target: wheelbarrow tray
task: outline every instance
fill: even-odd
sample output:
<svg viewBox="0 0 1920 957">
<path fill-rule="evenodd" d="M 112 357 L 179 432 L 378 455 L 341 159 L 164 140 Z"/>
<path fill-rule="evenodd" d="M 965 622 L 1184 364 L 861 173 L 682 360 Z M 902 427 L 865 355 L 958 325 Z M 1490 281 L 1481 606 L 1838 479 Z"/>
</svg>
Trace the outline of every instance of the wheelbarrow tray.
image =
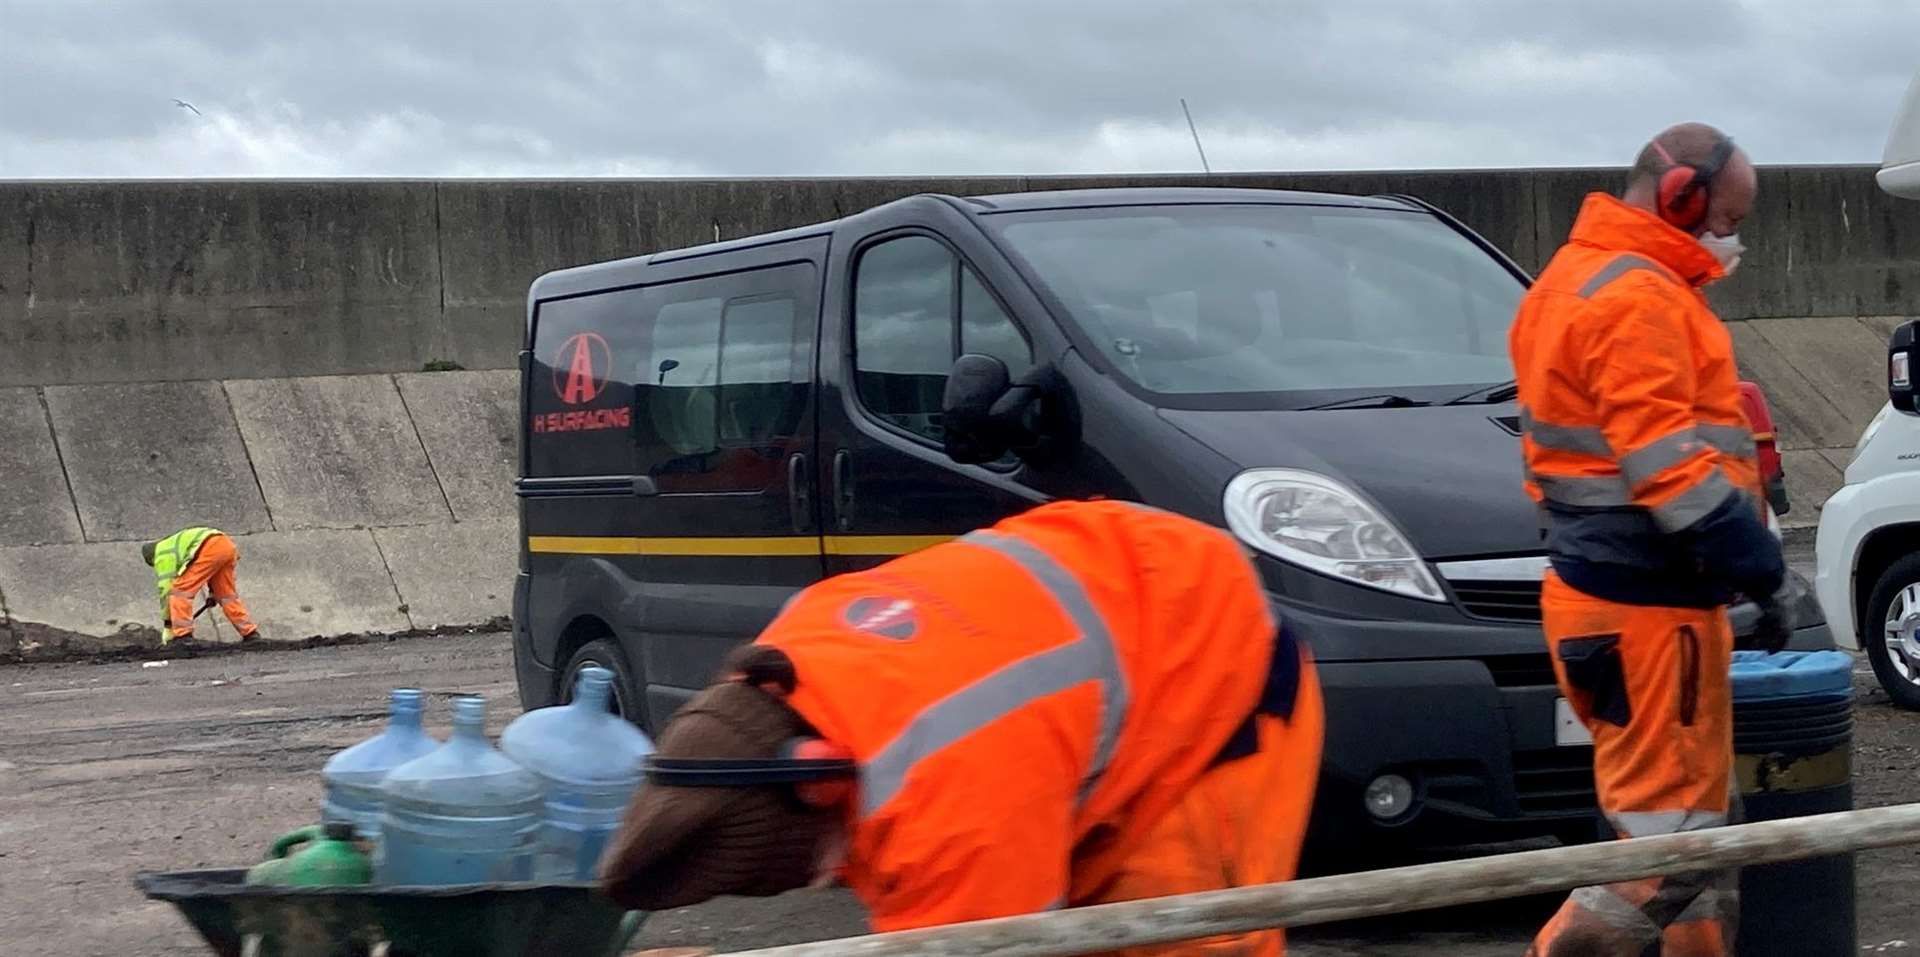
<svg viewBox="0 0 1920 957">
<path fill-rule="evenodd" d="M 148 898 L 172 902 L 220 957 L 365 957 L 383 943 L 388 957 L 542 957 L 619 955 L 644 915 L 627 913 L 599 893 L 594 883 L 506 883 L 439 886 L 364 885 L 331 887 L 246 886 L 244 869 L 205 869 L 173 872 L 139 872 L 133 881 Z"/>
</svg>

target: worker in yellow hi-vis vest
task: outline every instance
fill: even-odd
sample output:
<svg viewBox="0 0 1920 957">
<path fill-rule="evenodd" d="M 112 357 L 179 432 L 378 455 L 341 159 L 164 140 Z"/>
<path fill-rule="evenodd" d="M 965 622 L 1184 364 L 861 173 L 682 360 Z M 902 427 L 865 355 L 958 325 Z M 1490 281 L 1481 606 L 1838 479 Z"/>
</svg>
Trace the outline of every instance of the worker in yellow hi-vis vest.
<svg viewBox="0 0 1920 957">
<path fill-rule="evenodd" d="M 238 594 L 236 572 L 239 551 L 231 538 L 217 529 L 198 527 L 186 529 L 158 541 L 142 544 L 142 556 L 156 574 L 157 588 L 163 604 L 162 644 L 192 639 L 196 616 L 192 601 L 203 586 L 209 590 L 209 600 L 201 612 L 217 603 L 245 643 L 260 638 L 260 634 Z"/>
</svg>

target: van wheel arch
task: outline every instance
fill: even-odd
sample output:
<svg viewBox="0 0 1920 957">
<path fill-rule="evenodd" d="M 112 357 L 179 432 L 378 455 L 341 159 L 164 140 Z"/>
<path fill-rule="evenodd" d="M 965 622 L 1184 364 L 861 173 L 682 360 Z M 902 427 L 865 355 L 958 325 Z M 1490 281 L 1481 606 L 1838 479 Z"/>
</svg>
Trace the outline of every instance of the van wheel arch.
<svg viewBox="0 0 1920 957">
<path fill-rule="evenodd" d="M 571 685 L 585 652 L 591 649 L 593 653 L 584 657 L 612 659 L 601 663 L 615 673 L 618 694 L 623 702 L 633 702 L 632 713 L 624 715 L 644 729 L 647 725 L 644 704 L 644 674 L 639 665 L 626 651 L 616 631 L 601 618 L 591 615 L 581 615 L 568 624 L 561 634 L 554 659 L 557 666 L 552 700 L 563 704 L 571 699 Z"/>
<path fill-rule="evenodd" d="M 1863 650 L 1870 630 L 1876 633 L 1880 623 L 1870 621 L 1869 606 L 1875 585 L 1887 569 L 1907 555 L 1920 553 L 1920 523 L 1899 523 L 1877 529 L 1862 543 L 1854 563 L 1851 576 L 1851 618 Z"/>
</svg>

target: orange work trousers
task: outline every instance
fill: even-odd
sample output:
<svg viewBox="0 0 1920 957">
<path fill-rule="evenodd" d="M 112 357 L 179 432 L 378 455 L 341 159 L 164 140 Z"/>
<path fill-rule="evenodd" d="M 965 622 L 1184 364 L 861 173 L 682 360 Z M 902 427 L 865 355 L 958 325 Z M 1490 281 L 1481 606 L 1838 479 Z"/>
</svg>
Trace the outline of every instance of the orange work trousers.
<svg viewBox="0 0 1920 957">
<path fill-rule="evenodd" d="M 1732 719 L 1729 670 L 1733 639 L 1725 609 L 1686 609 L 1625 605 L 1597 599 L 1572 589 L 1549 572 L 1542 589 L 1543 623 L 1561 690 L 1594 739 L 1594 775 L 1600 809 L 1621 839 L 1716 827 L 1739 819 L 1739 804 L 1732 782 Z M 1655 947 L 1666 957 L 1724 957 L 1732 954 L 1738 911 L 1737 870 L 1676 875 L 1576 889 L 1527 950 L 1530 957 L 1585 955 L 1637 957 Z"/>
<path fill-rule="evenodd" d="M 192 637 L 195 625 L 193 599 L 204 586 L 243 639 L 253 636 L 257 629 L 238 593 L 236 571 L 239 551 L 231 538 L 223 534 L 215 534 L 206 539 L 191 562 L 176 576 L 167 599 L 169 628 L 168 640 Z"/>
<path fill-rule="evenodd" d="M 1318 778 L 1324 730 L 1323 708 L 1319 686 L 1310 659 L 1304 659 L 1293 711 L 1287 720 L 1266 714 L 1257 717 L 1258 751 L 1210 768 L 1177 806 L 1168 811 L 1090 898 L 1071 902 L 1075 907 L 1286 881 L 1295 875 Z M 1114 951 L 1109 957 L 1160 957 L 1203 954 L 1212 957 L 1281 957 L 1284 953 L 1284 930 L 1272 930 Z"/>
</svg>

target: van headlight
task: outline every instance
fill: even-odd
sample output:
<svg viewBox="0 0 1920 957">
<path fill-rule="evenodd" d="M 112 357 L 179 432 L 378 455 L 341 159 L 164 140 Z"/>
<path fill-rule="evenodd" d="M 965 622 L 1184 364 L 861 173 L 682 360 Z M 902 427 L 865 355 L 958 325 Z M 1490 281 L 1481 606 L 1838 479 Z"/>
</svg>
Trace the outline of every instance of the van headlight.
<svg viewBox="0 0 1920 957">
<path fill-rule="evenodd" d="M 1245 471 L 1230 481 L 1224 496 L 1224 510 L 1229 528 L 1246 544 L 1276 558 L 1327 575 L 1419 599 L 1444 602 L 1444 596 L 1433 575 L 1405 537 L 1383 514 L 1342 483 L 1314 472 L 1280 468 Z"/>
</svg>

